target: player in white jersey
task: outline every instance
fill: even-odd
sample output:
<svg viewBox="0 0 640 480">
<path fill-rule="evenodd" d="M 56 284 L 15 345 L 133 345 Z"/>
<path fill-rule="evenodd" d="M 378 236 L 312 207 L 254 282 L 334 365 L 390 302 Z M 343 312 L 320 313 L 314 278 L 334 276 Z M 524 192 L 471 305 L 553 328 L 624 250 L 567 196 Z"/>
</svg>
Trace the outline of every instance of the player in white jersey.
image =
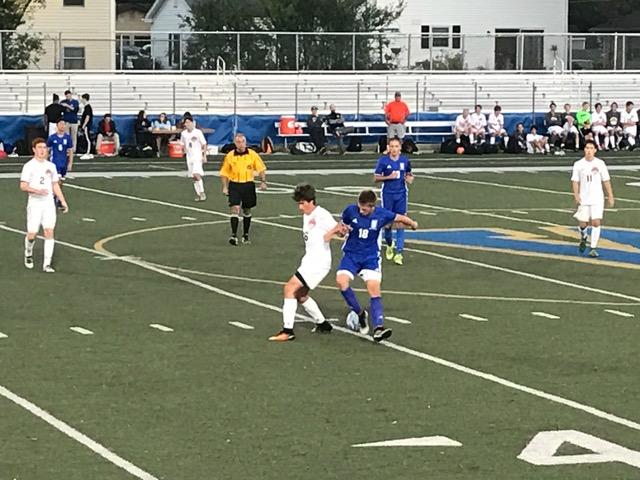
<svg viewBox="0 0 640 480">
<path fill-rule="evenodd" d="M 595 112 L 591 112 L 591 131 L 593 132 L 595 141 L 598 149 L 608 150 L 609 138 L 609 133 L 607 127 L 607 117 L 606 113 L 602 111 L 602 103 L 595 103 Z M 601 144 L 601 136 L 605 140 Z"/>
<path fill-rule="evenodd" d="M 501 137 L 504 141 L 506 147 L 508 135 L 504 127 L 504 117 L 501 111 L 501 107 L 498 105 L 496 105 L 493 112 L 489 115 L 488 122 L 488 129 L 490 137 L 490 144 L 494 146 L 497 137 Z"/>
<path fill-rule="evenodd" d="M 587 238 L 586 230 L 589 223 L 591 224 L 590 250 L 589 257 L 598 257 L 599 255 L 596 249 L 601 232 L 601 222 L 604 210 L 604 195 L 603 186 L 607 194 L 609 207 L 613 208 L 615 202 L 607 166 L 603 161 L 595 157 L 596 151 L 596 143 L 592 140 L 586 140 L 584 150 L 584 157 L 574 163 L 571 180 L 573 193 L 578 210 L 574 216 L 579 222 L 580 234 L 580 241 L 579 248 L 580 252 L 584 252 L 586 248 Z"/>
<path fill-rule="evenodd" d="M 487 120 L 485 116 L 482 112 L 482 105 L 476 105 L 474 113 L 470 115 L 471 121 L 471 129 L 470 142 L 473 144 L 477 140 L 484 144 L 486 132 Z"/>
<path fill-rule="evenodd" d="M 298 208 L 303 214 L 303 235 L 305 243 L 305 254 L 296 272 L 284 286 L 284 300 L 282 312 L 283 318 L 283 329 L 268 339 L 272 341 L 290 341 L 295 339 L 294 328 L 295 318 L 298 302 L 315 322 L 314 332 L 325 333 L 331 332 L 332 326 L 325 318 L 315 301 L 309 296 L 309 292 L 315 288 L 331 270 L 331 255 L 330 240 L 340 226 L 329 212 L 316 204 L 316 195 L 315 188 L 308 184 L 301 184 L 296 187 L 292 198 L 298 203 Z"/>
<path fill-rule="evenodd" d="M 630 149 L 634 148 L 636 144 L 637 132 L 637 124 L 639 120 L 637 112 L 633 109 L 634 105 L 632 101 L 626 102 L 626 106 L 625 110 L 621 112 L 621 118 L 620 118 L 623 129 L 623 135 L 626 139 L 629 145 Z"/>
<path fill-rule="evenodd" d="M 27 233 L 24 244 L 24 264 L 26 268 L 32 269 L 34 265 L 33 258 L 33 249 L 37 235 L 42 225 L 44 236 L 44 250 L 43 271 L 50 274 L 55 272 L 51 265 L 54 248 L 54 230 L 56 222 L 56 207 L 53 194 L 59 199 L 64 213 L 68 212 L 68 206 L 59 184 L 59 177 L 55 165 L 48 160 L 49 154 L 46 142 L 43 138 L 37 138 L 31 143 L 34 157 L 23 166 L 20 178 L 20 187 L 21 191 L 28 193 L 27 214 Z"/>
<path fill-rule="evenodd" d="M 454 132 L 456 140 L 456 143 L 461 143 L 461 137 L 465 136 L 469 137 L 471 133 L 471 119 L 469 115 L 469 108 L 464 108 L 462 114 L 457 116 L 454 126 Z"/>
<path fill-rule="evenodd" d="M 202 201 L 206 200 L 206 196 L 202 178 L 204 176 L 203 163 L 207 163 L 207 142 L 202 131 L 195 128 L 195 123 L 191 117 L 185 117 L 183 120 L 185 130 L 182 131 L 181 138 L 186 155 L 186 159 L 188 170 L 188 176 L 192 178 L 196 196 L 195 201 Z"/>
</svg>

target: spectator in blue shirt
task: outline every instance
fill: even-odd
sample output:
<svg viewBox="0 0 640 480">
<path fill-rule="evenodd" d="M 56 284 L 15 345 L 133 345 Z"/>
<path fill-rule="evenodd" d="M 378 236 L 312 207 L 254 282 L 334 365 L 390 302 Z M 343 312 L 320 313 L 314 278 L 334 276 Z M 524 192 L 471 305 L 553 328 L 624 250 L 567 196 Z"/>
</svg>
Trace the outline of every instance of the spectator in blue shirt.
<svg viewBox="0 0 640 480">
<path fill-rule="evenodd" d="M 57 124 L 57 128 L 55 133 L 48 137 L 46 144 L 50 152 L 50 160 L 55 166 L 60 179 L 59 183 L 62 187 L 62 182 L 65 178 L 68 171 L 71 171 L 73 163 L 73 149 L 72 140 L 69 134 L 64 132 L 66 127 L 64 120 L 60 119 Z M 55 198 L 55 201 L 58 208 L 62 208 L 62 204 L 59 199 Z"/>
<path fill-rule="evenodd" d="M 78 100 L 74 99 L 71 90 L 65 90 L 65 99 L 60 102 L 60 103 L 65 109 L 63 116 L 65 123 L 65 131 L 70 134 L 73 144 L 73 150 L 75 153 L 77 140 L 78 126 L 78 120 L 79 104 Z"/>
<path fill-rule="evenodd" d="M 172 130 L 172 126 L 167 114 L 163 112 L 160 114 L 159 118 L 154 121 L 152 125 L 153 130 L 163 130 L 170 131 Z M 156 140 L 157 152 L 157 156 L 160 157 L 163 145 L 168 145 L 170 135 L 166 134 L 155 134 Z"/>
</svg>

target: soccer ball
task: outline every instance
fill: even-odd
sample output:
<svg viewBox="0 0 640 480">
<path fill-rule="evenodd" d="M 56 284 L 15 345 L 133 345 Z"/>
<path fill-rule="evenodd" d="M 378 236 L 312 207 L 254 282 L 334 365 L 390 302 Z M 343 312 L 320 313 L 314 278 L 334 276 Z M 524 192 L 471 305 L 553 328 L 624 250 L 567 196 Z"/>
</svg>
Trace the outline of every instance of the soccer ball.
<svg viewBox="0 0 640 480">
<path fill-rule="evenodd" d="M 353 311 L 350 311 L 347 316 L 346 319 L 346 324 L 349 329 L 353 331 L 359 331 L 359 317 L 357 313 Z"/>
<path fill-rule="evenodd" d="M 465 153 L 465 150 L 463 146 L 459 146 L 458 148 L 457 146 L 456 153 L 459 155 L 461 155 Z"/>
</svg>

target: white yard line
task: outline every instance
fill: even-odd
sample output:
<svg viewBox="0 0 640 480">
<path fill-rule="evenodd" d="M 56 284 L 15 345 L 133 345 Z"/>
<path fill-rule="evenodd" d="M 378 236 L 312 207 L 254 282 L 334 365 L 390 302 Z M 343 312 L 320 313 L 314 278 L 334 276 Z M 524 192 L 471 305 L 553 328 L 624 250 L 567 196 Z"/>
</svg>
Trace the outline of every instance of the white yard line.
<svg viewBox="0 0 640 480">
<path fill-rule="evenodd" d="M 243 329 L 248 330 L 252 330 L 255 328 L 252 326 L 241 322 L 235 321 L 230 321 L 229 324 L 237 327 Z"/>
<path fill-rule="evenodd" d="M 403 319 L 392 316 L 386 316 L 385 314 L 384 319 L 387 320 L 401 324 L 410 325 L 412 322 L 408 320 Z"/>
<path fill-rule="evenodd" d="M 171 328 L 161 324 L 157 324 L 153 323 L 155 324 L 149 324 L 149 327 L 153 328 L 166 333 L 173 332 L 174 332 L 174 329 Z"/>
<path fill-rule="evenodd" d="M 141 222 L 146 222 L 147 220 L 146 218 L 142 217 L 131 217 L 131 220 Z"/>
<path fill-rule="evenodd" d="M 96 220 L 92 218 L 87 217 L 83 217 L 82 220 L 82 221 L 87 222 L 96 222 Z"/>
<path fill-rule="evenodd" d="M 489 320 L 486 318 L 477 316 L 469 314 L 463 313 L 464 314 L 459 314 L 459 317 L 466 319 L 482 322 L 486 322 Z"/>
<path fill-rule="evenodd" d="M 196 221 L 197 219 L 198 218 L 187 216 L 182 216 L 181 219 L 191 221 Z"/>
<path fill-rule="evenodd" d="M 560 317 L 555 315 L 544 312 L 535 311 L 530 313 L 534 316 L 550 319 L 559 319 Z"/>
<path fill-rule="evenodd" d="M 607 412 L 594 407 L 533 388 L 484 372 L 422 352 L 387 341 L 381 341 L 380 345 L 421 359 L 498 384 L 502 386 L 526 393 L 559 404 L 575 409 L 604 420 L 640 431 L 640 423 Z M 200 281 L 171 272 L 165 269 L 159 268 L 142 261 L 132 259 L 123 261 L 139 267 L 221 295 L 255 306 L 275 312 L 282 313 L 282 308 L 218 288 Z M 56 244 L 87 252 L 93 255 L 100 254 L 107 256 L 112 254 L 58 240 Z M 335 325 L 335 330 L 373 342 L 372 337 L 366 337 L 341 326 Z M 0 229 L 24 235 L 25 232 L 10 227 L 0 226 Z"/>
<path fill-rule="evenodd" d="M 4 334 L 5 333 L 0 332 L 0 339 L 3 339 L 8 338 L 8 335 Z"/>
<path fill-rule="evenodd" d="M 133 476 L 142 480 L 158 480 L 156 477 L 145 471 L 114 453 L 99 443 L 80 432 L 66 423 L 60 420 L 31 402 L 0 385 L 0 395 L 44 421 L 56 429 L 77 442 L 88 448 L 109 462 L 124 470 Z"/>
<path fill-rule="evenodd" d="M 611 314 L 627 318 L 632 318 L 636 315 L 630 313 L 616 310 L 606 309 L 605 308 L 605 312 L 607 312 Z"/>
<path fill-rule="evenodd" d="M 70 327 L 70 330 L 83 335 L 93 335 L 94 333 L 93 331 L 86 329 L 82 327 Z"/>
</svg>

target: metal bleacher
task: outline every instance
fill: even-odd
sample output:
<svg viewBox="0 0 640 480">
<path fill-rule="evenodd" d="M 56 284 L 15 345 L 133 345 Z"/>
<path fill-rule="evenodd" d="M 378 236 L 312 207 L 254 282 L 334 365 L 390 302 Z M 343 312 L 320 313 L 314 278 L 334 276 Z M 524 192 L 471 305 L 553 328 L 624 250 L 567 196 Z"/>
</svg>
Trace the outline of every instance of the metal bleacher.
<svg viewBox="0 0 640 480">
<path fill-rule="evenodd" d="M 496 104 L 502 105 L 504 111 L 527 112 L 532 110 L 545 111 L 551 99 L 559 104 L 569 102 L 575 107 L 583 101 L 601 101 L 606 108 L 612 100 L 621 105 L 628 100 L 634 100 L 640 81 L 640 75 L 635 73 L 507 73 L 470 71 L 457 73 L 394 72 L 370 73 L 318 73 L 204 74 L 200 73 L 180 74 L 159 72 L 155 74 L 115 73 L 3 73 L 0 77 L 0 114 L 41 114 L 54 92 L 60 95 L 68 88 L 78 95 L 90 93 L 94 111 L 133 114 L 142 109 L 155 113 L 163 112 L 180 114 L 187 111 L 197 114 L 306 114 L 314 104 L 324 111 L 334 102 L 343 113 L 379 113 L 397 89 L 413 111 L 456 112 L 480 102 L 487 112 Z"/>
</svg>

